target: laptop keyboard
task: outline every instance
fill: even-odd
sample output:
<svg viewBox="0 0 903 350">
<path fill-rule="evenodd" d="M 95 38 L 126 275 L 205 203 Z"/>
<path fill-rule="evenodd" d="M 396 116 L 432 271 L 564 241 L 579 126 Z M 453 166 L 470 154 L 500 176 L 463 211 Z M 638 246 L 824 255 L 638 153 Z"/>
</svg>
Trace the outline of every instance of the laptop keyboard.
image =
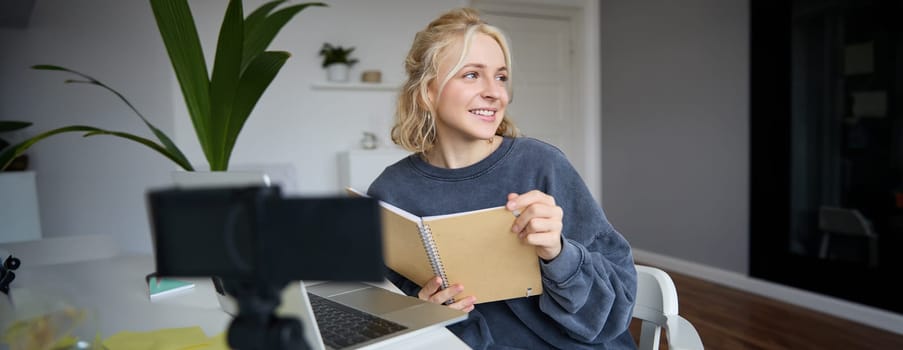
<svg viewBox="0 0 903 350">
<path fill-rule="evenodd" d="M 308 293 L 310 302 L 322 337 L 325 344 L 336 349 L 348 347 L 406 329 L 406 327 L 338 303 L 316 295 Z"/>
</svg>

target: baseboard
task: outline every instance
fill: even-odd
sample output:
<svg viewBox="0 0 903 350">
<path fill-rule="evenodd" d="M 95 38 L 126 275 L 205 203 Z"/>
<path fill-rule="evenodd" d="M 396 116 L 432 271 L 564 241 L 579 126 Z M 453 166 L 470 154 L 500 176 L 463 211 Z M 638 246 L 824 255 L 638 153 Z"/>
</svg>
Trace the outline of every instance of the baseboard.
<svg viewBox="0 0 903 350">
<path fill-rule="evenodd" d="M 868 306 L 783 285 L 751 277 L 735 272 L 712 267 L 637 249 L 632 250 L 637 263 L 658 266 L 662 268 L 715 283 L 742 290 L 832 315 L 836 317 L 856 322 L 898 334 L 903 335 L 903 315 Z"/>
</svg>

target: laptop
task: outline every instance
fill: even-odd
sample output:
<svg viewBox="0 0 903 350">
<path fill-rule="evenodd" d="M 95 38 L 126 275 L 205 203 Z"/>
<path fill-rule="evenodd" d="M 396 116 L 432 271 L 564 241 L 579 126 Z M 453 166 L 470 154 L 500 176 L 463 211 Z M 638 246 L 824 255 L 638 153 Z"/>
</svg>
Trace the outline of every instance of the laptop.
<svg viewBox="0 0 903 350">
<path fill-rule="evenodd" d="M 305 339 L 313 350 L 336 349 L 365 349 L 385 345 L 411 337 L 432 329 L 449 325 L 467 319 L 467 313 L 447 307 L 389 291 L 369 284 L 352 282 L 321 282 L 301 281 L 292 283 L 283 290 L 282 303 L 277 311 L 280 316 L 290 316 L 298 318 L 302 322 Z M 351 322 L 356 326 L 349 326 L 347 322 Z"/>
<path fill-rule="evenodd" d="M 467 319 L 467 313 L 447 307 L 389 291 L 369 284 L 357 282 L 299 282 L 291 282 L 282 292 L 282 304 L 276 312 L 283 316 L 297 317 L 303 323 L 305 339 L 312 349 L 363 349 L 380 346 L 416 335 L 428 330 L 452 324 Z M 230 186 L 270 186 L 269 178 L 264 172 L 240 172 L 210 173 L 201 172 L 189 173 L 173 172 L 173 180 L 178 188 L 208 188 Z M 229 314 L 237 315 L 237 301 L 217 286 L 217 297 L 220 307 Z M 300 247 L 296 249 L 300 254 L 305 250 Z M 381 228 L 377 225 L 375 233 Z M 359 236 L 362 242 L 367 240 Z M 376 254 L 381 257 L 381 251 Z"/>
</svg>

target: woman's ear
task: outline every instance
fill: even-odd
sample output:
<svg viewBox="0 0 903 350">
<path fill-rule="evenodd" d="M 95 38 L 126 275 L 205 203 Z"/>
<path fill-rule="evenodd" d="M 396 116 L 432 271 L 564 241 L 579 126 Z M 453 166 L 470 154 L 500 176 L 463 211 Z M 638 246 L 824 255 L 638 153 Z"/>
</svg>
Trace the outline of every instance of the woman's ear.
<svg viewBox="0 0 903 350">
<path fill-rule="evenodd" d="M 427 97 L 426 95 L 427 100 L 430 105 L 430 106 L 434 106 L 437 99 L 436 97 L 437 89 L 436 85 L 436 81 L 435 80 L 431 82 L 430 82 L 427 89 Z"/>
</svg>

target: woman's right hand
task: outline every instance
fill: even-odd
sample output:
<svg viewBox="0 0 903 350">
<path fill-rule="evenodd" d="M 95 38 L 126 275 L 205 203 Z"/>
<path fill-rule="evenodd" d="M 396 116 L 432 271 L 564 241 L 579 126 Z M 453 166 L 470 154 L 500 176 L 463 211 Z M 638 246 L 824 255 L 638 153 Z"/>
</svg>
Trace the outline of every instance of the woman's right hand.
<svg viewBox="0 0 903 350">
<path fill-rule="evenodd" d="M 464 288 L 459 284 L 452 285 L 445 289 L 441 289 L 441 278 L 436 276 L 425 283 L 418 295 L 419 299 L 438 304 L 441 304 L 455 297 L 455 302 L 448 305 L 449 307 L 466 312 L 473 311 L 476 299 L 474 296 L 460 297 L 456 298 L 463 292 Z"/>
</svg>

